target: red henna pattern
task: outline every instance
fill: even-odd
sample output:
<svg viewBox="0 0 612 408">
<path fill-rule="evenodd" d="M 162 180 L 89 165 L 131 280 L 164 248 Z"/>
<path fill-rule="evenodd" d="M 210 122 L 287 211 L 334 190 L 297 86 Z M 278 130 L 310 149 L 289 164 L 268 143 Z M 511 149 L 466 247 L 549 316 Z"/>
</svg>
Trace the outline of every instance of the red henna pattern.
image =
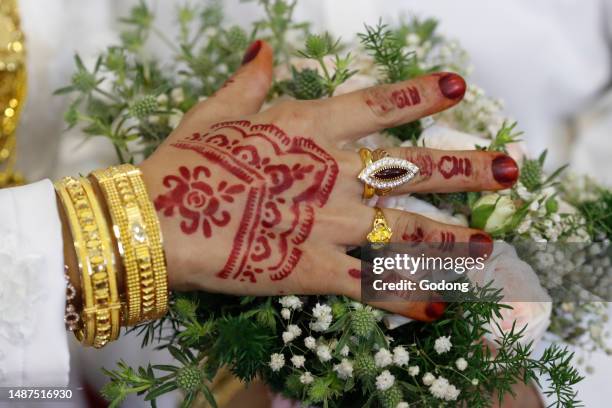
<svg viewBox="0 0 612 408">
<path fill-rule="evenodd" d="M 450 232 L 441 231 L 440 234 L 440 242 L 438 248 L 440 250 L 444 252 L 444 251 L 448 251 L 449 252 L 453 250 L 455 243 L 456 239 L 454 233 Z"/>
<path fill-rule="evenodd" d="M 333 157 L 308 138 L 300 137 L 290 137 L 277 127 L 270 124 L 252 124 L 248 121 L 235 121 L 216 124 L 205 134 L 196 133 L 173 144 L 175 148 L 192 150 L 204 157 L 207 161 L 220 167 L 246 191 L 246 201 L 230 255 L 224 267 L 216 276 L 225 279 L 229 278 L 257 282 L 257 276 L 266 272 L 273 281 L 284 279 L 294 270 L 302 255 L 301 244 L 307 239 L 313 226 L 316 207 L 322 207 L 328 200 L 338 174 L 338 166 Z"/>
<path fill-rule="evenodd" d="M 395 106 L 400 109 L 405 107 L 417 105 L 421 102 L 421 98 L 418 89 L 413 86 L 397 90 L 392 92 L 391 98 Z"/>
<path fill-rule="evenodd" d="M 404 88 L 395 90 L 388 94 L 388 91 L 375 87 L 366 91 L 366 103 L 373 111 L 377 115 L 384 115 L 394 110 L 417 105 L 421 103 L 421 97 L 418 88 L 413 86 L 409 86 Z"/>
<path fill-rule="evenodd" d="M 178 170 L 178 175 L 169 175 L 163 178 L 163 185 L 170 191 L 157 197 L 154 201 L 155 209 L 168 217 L 173 216 L 176 210 L 182 218 L 180 225 L 181 230 L 187 234 L 193 234 L 201 227 L 203 235 L 207 238 L 212 236 L 212 224 L 221 227 L 227 225 L 230 221 L 230 213 L 225 210 L 220 210 L 221 200 L 230 203 L 234 203 L 234 196 L 245 191 L 244 185 L 236 184 L 229 186 L 227 182 L 220 182 L 216 190 L 205 180 L 211 177 L 211 171 L 203 166 L 195 167 L 191 173 L 187 167 L 181 166 Z"/>
<path fill-rule="evenodd" d="M 417 227 L 414 232 L 410 233 L 404 233 L 402 236 L 402 240 L 413 243 L 412 244 L 412 246 L 416 246 L 423 242 L 424 238 L 424 233 L 422 228 L 421 227 Z"/>
<path fill-rule="evenodd" d="M 472 173 L 472 164 L 470 159 L 466 158 L 460 158 L 453 156 L 444 155 L 440 159 L 438 163 L 438 168 L 443 177 L 447 179 L 457 175 L 463 175 L 469 177 Z"/>
</svg>

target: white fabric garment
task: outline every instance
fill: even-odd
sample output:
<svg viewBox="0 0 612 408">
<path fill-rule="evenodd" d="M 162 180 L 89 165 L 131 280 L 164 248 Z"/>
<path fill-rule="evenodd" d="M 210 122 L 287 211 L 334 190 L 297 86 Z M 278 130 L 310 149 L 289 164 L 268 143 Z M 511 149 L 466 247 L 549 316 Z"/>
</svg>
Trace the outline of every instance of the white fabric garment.
<svg viewBox="0 0 612 408">
<path fill-rule="evenodd" d="M 390 19 L 412 14 L 437 17 L 443 34 L 457 38 L 470 53 L 476 70 L 472 79 L 490 94 L 505 101 L 509 113 L 518 120 L 533 155 L 549 147 L 550 165 L 557 165 L 571 158 L 576 171 L 590 171 L 601 180 L 612 185 L 612 161 L 607 160 L 612 149 L 612 139 L 608 137 L 612 126 L 611 103 L 597 105 L 597 115 L 589 115 L 578 123 L 575 144 L 569 136 L 567 123 L 582 117 L 610 81 L 610 2 L 606 0 L 521 0 L 494 2 L 487 0 L 436 0 L 301 0 L 296 11 L 296 18 L 315 22 L 315 29 L 327 29 L 348 39 L 367 22 L 374 25 L 380 16 Z M 87 171 L 115 163 L 111 144 L 100 138 L 83 143 L 83 135 L 76 130 L 62 136 L 62 114 L 67 100 L 51 96 L 52 91 L 68 83 L 73 70 L 72 54 L 77 50 L 87 62 L 117 39 L 116 17 L 124 14 L 135 1 L 113 0 L 20 0 L 23 27 L 27 37 L 29 80 L 29 96 L 19 131 L 19 164 L 30 181 Z M 38 307 L 37 318 L 57 310 L 56 326 L 61 326 L 61 289 L 52 285 L 62 283 L 61 236 L 53 233 L 55 203 L 47 183 L 8 192 L 0 190 L 0 227 L 11 230 L 19 248 L 7 262 L 20 262 L 22 256 L 30 262 L 40 262 L 44 267 L 37 271 L 41 279 L 48 279 L 43 297 L 48 303 L 33 302 L 32 307 Z M 65 380 L 67 356 L 66 334 L 48 329 L 43 340 L 32 335 L 29 343 L 9 344 L 8 340 L 0 340 L 0 368 L 4 369 L 26 351 L 37 360 L 30 362 L 40 377 L 21 377 L 27 385 L 48 379 L 45 367 L 54 366 L 59 374 L 53 378 Z M 598 355 L 593 360 L 597 372 L 578 386 L 583 402 L 590 407 L 607 407 L 604 382 L 612 376 L 612 358 Z M 86 375 L 99 375 L 95 364 L 109 366 L 122 357 L 130 363 L 152 359 L 158 362 L 165 357 L 135 353 L 133 347 L 123 347 L 117 342 L 113 352 L 76 348 L 89 362 Z M 261 15 L 257 5 L 231 0 L 223 2 L 232 23 L 245 24 Z M 160 27 L 169 31 L 175 26 L 173 11 L 178 1 L 157 1 L 154 8 L 160 16 Z M 4 288 L 4 280 L 15 274 L 4 274 L 4 260 L 0 265 L 0 286 Z M 129 407 L 147 406 L 142 402 L 130 401 Z M 36 205 L 35 210 L 23 215 L 24 208 Z M 23 364 L 8 367 L 14 369 L 25 368 Z M 48 198 L 43 197 L 43 184 Z M 51 325 L 51 318 L 42 320 Z"/>
<path fill-rule="evenodd" d="M 50 181 L 42 181 L 28 186 L 0 191 L 0 386 L 63 386 L 67 384 L 69 363 L 66 332 L 63 322 L 66 284 L 64 277 L 63 248 L 61 226 L 57 212 L 54 189 Z"/>
</svg>

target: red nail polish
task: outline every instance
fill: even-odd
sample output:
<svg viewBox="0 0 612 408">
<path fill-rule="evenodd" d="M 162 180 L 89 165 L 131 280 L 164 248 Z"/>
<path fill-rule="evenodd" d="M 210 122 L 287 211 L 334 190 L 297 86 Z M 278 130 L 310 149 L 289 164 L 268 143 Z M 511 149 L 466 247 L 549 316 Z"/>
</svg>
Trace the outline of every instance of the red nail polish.
<svg viewBox="0 0 612 408">
<path fill-rule="evenodd" d="M 432 302 L 427 305 L 425 309 L 425 313 L 429 318 L 433 319 L 437 319 L 441 317 L 445 311 L 447 306 L 448 305 L 444 302 Z"/>
<path fill-rule="evenodd" d="M 244 65 L 255 59 L 258 54 L 260 50 L 262 45 L 262 41 L 260 40 L 256 40 L 258 41 L 253 42 L 247 49 L 243 57 L 242 64 L 243 65 Z"/>
<path fill-rule="evenodd" d="M 494 179 L 499 183 L 504 186 L 510 186 L 515 183 L 519 176 L 519 169 L 515 161 L 511 157 L 504 155 L 500 155 L 493 160 L 492 165 L 492 171 Z"/>
<path fill-rule="evenodd" d="M 441 76 L 438 83 L 440 88 L 441 92 L 446 98 L 456 100 L 463 98 L 466 90 L 466 84 L 464 79 L 460 76 L 456 74 L 452 73 L 448 73 Z"/>
<path fill-rule="evenodd" d="M 352 268 L 353 269 L 349 269 L 348 274 L 353 278 L 357 279 L 361 279 L 362 275 L 361 271 L 360 269 Z"/>
<path fill-rule="evenodd" d="M 483 232 L 479 232 L 472 235 L 469 240 L 469 253 L 472 258 L 488 258 L 492 252 L 493 248 L 493 241 L 491 237 L 487 234 Z"/>
</svg>

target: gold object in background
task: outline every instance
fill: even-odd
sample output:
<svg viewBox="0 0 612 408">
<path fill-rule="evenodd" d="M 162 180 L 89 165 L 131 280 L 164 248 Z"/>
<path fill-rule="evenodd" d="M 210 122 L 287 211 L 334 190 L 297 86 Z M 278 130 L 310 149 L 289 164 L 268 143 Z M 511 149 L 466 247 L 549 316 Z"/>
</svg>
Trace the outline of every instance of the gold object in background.
<svg viewBox="0 0 612 408">
<path fill-rule="evenodd" d="M 24 36 L 20 28 L 20 21 L 16 0 L 0 0 L 0 115 L 1 119 L 0 130 L 0 188 L 10 186 L 22 184 L 24 180 L 22 176 L 14 170 L 15 162 L 16 137 L 15 133 L 26 95 L 27 87 L 26 62 Z"/>
</svg>

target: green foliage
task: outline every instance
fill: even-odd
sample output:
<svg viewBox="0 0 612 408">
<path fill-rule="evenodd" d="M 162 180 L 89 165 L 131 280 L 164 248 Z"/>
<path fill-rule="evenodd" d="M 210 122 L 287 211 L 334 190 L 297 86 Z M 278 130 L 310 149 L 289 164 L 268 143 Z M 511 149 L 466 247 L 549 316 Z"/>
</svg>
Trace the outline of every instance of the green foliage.
<svg viewBox="0 0 612 408">
<path fill-rule="evenodd" d="M 297 71 L 294 67 L 292 71 L 293 80 L 287 86 L 289 93 L 297 99 L 304 100 L 311 100 L 318 99 L 323 95 L 325 88 L 325 79 L 321 77 L 317 70 L 307 68 L 301 71 Z"/>
<path fill-rule="evenodd" d="M 517 122 L 510 124 L 504 122 L 499 130 L 491 142 L 488 148 L 489 151 L 499 151 L 507 153 L 506 146 L 511 143 L 516 143 L 520 141 L 519 137 L 524 133 L 516 130 Z"/>
</svg>

